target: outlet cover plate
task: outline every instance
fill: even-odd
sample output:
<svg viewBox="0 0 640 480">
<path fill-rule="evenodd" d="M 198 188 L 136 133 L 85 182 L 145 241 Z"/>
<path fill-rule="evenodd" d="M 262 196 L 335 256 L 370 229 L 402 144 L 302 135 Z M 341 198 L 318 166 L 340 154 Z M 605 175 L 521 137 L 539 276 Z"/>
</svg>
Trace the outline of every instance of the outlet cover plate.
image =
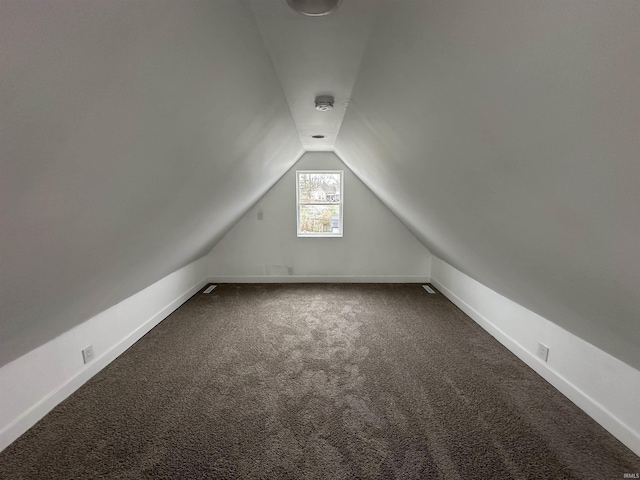
<svg viewBox="0 0 640 480">
<path fill-rule="evenodd" d="M 549 347 L 539 342 L 537 352 L 538 357 L 544 361 L 545 362 L 547 362 L 549 353 Z"/>
<path fill-rule="evenodd" d="M 94 346 L 90 345 L 89 346 L 82 350 L 82 354 L 84 363 L 86 364 L 92 360 L 93 360 L 94 356 L 94 352 L 93 347 Z"/>
</svg>

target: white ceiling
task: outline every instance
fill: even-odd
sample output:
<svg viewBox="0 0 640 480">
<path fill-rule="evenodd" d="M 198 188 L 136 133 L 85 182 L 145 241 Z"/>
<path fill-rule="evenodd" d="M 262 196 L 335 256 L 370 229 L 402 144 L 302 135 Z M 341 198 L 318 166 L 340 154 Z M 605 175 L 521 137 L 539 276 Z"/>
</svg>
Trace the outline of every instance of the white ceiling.
<svg viewBox="0 0 640 480">
<path fill-rule="evenodd" d="M 338 9 L 329 15 L 316 17 L 305 16 L 292 10 L 284 0 L 252 0 L 251 5 L 265 44 L 270 54 L 273 65 L 286 97 L 303 147 L 308 151 L 332 151 L 349 101 L 360 63 L 371 28 L 379 10 L 380 0 L 349 0 L 342 2 Z M 335 99 L 334 110 L 327 112 L 315 111 L 314 100 L 317 95 L 332 95 Z M 325 135 L 325 139 L 313 139 L 312 135 Z"/>
<path fill-rule="evenodd" d="M 337 12 L 326 17 L 308 18 L 291 11 L 284 0 L 256 0 L 97 2 L 87 0 L 58 2 L 0 1 L 0 107 L 0 305 L 0 366 L 205 254 L 249 207 L 286 172 L 304 150 L 333 150 L 432 252 L 485 285 L 536 312 L 635 367 L 640 369 L 640 249 L 640 54 L 640 3 L 634 0 L 343 0 Z M 313 101 L 317 94 L 334 94 L 337 108 L 327 114 L 315 111 Z M 326 140 L 310 140 L 313 134 L 326 134 Z"/>
</svg>

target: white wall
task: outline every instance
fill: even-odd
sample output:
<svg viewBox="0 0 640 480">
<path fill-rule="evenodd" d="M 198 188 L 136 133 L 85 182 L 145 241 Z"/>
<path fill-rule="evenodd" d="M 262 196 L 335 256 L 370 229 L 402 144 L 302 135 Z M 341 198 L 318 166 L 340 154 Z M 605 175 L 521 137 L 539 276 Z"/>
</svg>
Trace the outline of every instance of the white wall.
<svg viewBox="0 0 640 480">
<path fill-rule="evenodd" d="M 438 258 L 433 256 L 432 282 L 436 287 L 500 342 L 637 454 L 640 455 L 640 409 L 637 404 L 640 397 L 640 371 L 617 359 L 602 350 L 565 330 L 550 321 L 500 295 L 462 273 Z M 547 363 L 543 362 L 536 354 L 539 342 L 550 348 Z"/>
<path fill-rule="evenodd" d="M 428 280 L 431 255 L 414 236 L 341 161 L 335 154 L 328 152 L 309 152 L 302 157 L 226 235 L 209 254 L 209 274 L 212 281 L 224 282 L 281 281 L 340 281 L 423 282 Z M 344 236 L 340 238 L 298 238 L 296 234 L 296 214 L 295 171 L 306 169 L 344 169 Z M 258 220 L 257 212 L 262 212 L 263 220 Z M 287 267 L 293 267 L 292 275 L 288 273 Z"/>
<path fill-rule="evenodd" d="M 0 368 L 0 451 L 25 432 L 48 412 L 108 364 L 187 300 L 206 283 L 206 259 L 202 258 L 171 274 L 143 290 L 39 347 Z M 83 364 L 81 351 L 89 345 L 93 345 L 95 358 L 87 364 Z"/>
</svg>

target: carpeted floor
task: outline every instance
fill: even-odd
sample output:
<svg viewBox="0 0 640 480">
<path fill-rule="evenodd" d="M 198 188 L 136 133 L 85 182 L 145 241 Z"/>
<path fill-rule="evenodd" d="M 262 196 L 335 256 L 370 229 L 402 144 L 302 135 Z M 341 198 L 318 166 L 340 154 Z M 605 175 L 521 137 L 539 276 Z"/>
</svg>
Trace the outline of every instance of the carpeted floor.
<svg viewBox="0 0 640 480">
<path fill-rule="evenodd" d="M 439 293 L 430 296 L 418 285 L 220 285 L 210 294 L 199 293 L 70 397 L 0 455 L 0 478 L 5 479 L 331 479 L 510 479 L 622 479 L 624 473 L 640 473 L 640 459 L 510 353 Z"/>
</svg>

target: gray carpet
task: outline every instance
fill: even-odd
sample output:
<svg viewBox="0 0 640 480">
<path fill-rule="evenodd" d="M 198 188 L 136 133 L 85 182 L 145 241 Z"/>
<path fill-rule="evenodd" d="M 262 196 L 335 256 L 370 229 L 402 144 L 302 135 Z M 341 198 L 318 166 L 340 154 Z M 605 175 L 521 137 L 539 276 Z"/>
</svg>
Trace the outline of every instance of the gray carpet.
<svg viewBox="0 0 640 480">
<path fill-rule="evenodd" d="M 429 295 L 418 285 L 221 285 L 209 295 L 200 292 L 0 454 L 0 479 L 199 479 L 203 478 L 274 479 L 510 479 L 619 479 L 626 473 L 640 472 L 640 459 L 511 354 L 440 294 Z"/>
</svg>

